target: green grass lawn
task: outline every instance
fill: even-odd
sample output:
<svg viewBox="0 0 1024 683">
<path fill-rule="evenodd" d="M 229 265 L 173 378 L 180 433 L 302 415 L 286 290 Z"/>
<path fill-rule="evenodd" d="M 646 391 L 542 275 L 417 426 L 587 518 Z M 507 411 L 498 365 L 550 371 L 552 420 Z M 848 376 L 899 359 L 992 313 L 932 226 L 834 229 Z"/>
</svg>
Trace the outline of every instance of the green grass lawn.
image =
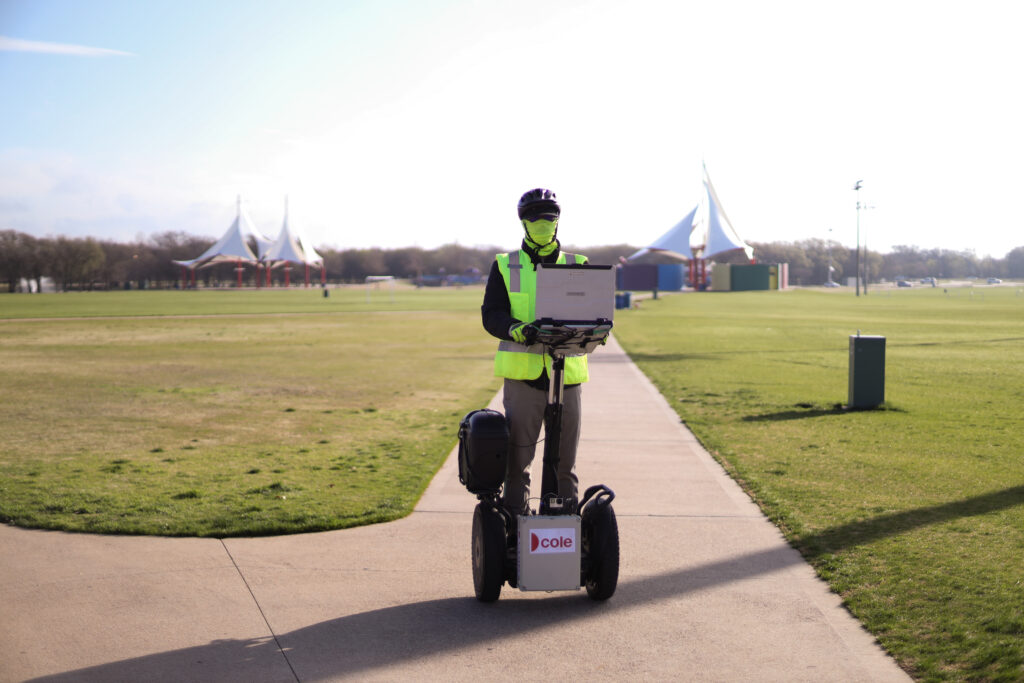
<svg viewBox="0 0 1024 683">
<path fill-rule="evenodd" d="M 747 489 L 852 610 L 907 669 L 923 680 L 1024 680 L 1024 310 L 1024 296 L 1014 288 L 876 291 L 859 299 L 845 292 L 813 291 L 690 294 L 662 297 L 617 317 L 616 332 L 622 344 L 702 442 Z M 882 410 L 846 412 L 849 336 L 859 331 L 887 337 L 886 402 Z"/>
<path fill-rule="evenodd" d="M 482 301 L 482 290 L 478 288 L 429 288 L 417 289 L 399 282 L 395 284 L 383 283 L 328 288 L 327 298 L 319 287 L 264 290 L 221 288 L 182 291 L 168 290 L 90 292 L 72 292 L 49 295 L 0 296 L 0 319 L 17 319 L 65 317 L 267 314 L 319 314 L 335 312 L 359 312 L 425 310 L 467 310 Z"/>
<path fill-rule="evenodd" d="M 24 526 L 115 533 L 214 536 L 290 533 L 344 527 L 394 519 L 408 513 L 454 444 L 459 417 L 488 402 L 499 386 L 491 371 L 494 345 L 479 325 L 481 290 L 370 290 L 353 288 L 333 291 L 326 300 L 319 291 L 124 292 L 0 297 L 0 315 L 73 317 L 0 321 L 0 383 L 4 388 L 4 407 L 0 414 L 0 520 Z"/>
</svg>

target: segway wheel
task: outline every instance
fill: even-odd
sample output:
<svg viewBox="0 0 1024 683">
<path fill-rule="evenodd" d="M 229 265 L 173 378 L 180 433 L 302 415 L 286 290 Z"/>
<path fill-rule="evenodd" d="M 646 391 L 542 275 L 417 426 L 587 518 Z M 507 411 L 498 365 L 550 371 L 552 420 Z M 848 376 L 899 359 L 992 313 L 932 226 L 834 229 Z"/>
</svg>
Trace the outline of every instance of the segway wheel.
<svg viewBox="0 0 1024 683">
<path fill-rule="evenodd" d="M 614 512 L 610 504 L 595 506 L 585 512 L 583 518 L 583 532 L 584 548 L 590 561 L 585 583 L 588 596 L 594 600 L 606 600 L 612 596 L 616 590 L 619 570 L 619 542 L 617 524 Z"/>
<path fill-rule="evenodd" d="M 506 538 L 503 518 L 491 505 L 481 502 L 475 507 L 472 531 L 472 561 L 474 588 L 477 599 L 483 602 L 493 602 L 498 599 L 504 579 L 504 564 L 506 549 Z"/>
</svg>

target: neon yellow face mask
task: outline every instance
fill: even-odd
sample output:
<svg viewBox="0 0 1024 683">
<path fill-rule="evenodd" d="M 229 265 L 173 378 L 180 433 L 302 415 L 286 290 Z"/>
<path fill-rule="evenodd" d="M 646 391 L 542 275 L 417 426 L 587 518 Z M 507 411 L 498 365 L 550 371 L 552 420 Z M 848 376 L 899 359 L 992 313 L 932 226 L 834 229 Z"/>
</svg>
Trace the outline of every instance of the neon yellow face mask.
<svg viewBox="0 0 1024 683">
<path fill-rule="evenodd" d="M 555 237 L 557 230 L 557 220 L 544 220 L 532 221 L 523 220 L 523 225 L 526 231 L 527 239 L 531 246 L 537 248 L 538 253 L 544 255 L 553 251 L 556 246 Z"/>
</svg>

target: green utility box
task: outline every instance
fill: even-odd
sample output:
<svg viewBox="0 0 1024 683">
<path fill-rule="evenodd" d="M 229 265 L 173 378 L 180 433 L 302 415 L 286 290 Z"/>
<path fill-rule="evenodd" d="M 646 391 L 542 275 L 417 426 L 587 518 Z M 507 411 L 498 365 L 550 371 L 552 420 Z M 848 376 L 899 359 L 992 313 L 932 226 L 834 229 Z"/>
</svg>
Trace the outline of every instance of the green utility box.
<svg viewBox="0 0 1024 683">
<path fill-rule="evenodd" d="M 747 265 L 733 265 L 730 269 L 731 291 L 755 291 L 770 290 L 772 265 L 766 264 L 749 264 Z"/>
<path fill-rule="evenodd" d="M 884 403 L 885 375 L 885 336 L 863 336 L 859 335 L 849 337 L 849 385 L 848 408 L 872 408 Z"/>
</svg>

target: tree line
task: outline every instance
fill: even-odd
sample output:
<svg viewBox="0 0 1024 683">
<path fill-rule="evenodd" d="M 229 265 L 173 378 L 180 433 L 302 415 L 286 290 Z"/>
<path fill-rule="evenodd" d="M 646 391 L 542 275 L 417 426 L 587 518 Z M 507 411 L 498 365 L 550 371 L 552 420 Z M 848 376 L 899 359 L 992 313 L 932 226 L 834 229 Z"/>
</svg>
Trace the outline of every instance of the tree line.
<svg viewBox="0 0 1024 683">
<path fill-rule="evenodd" d="M 184 286 L 182 268 L 172 261 L 191 259 L 207 250 L 215 240 L 172 231 L 127 243 L 90 238 L 54 237 L 39 238 L 12 230 L 0 231 L 0 287 L 15 293 L 25 284 L 40 292 L 43 278 L 51 278 L 59 291 L 137 288 L 171 288 Z M 362 283 L 367 276 L 384 275 L 411 279 L 442 275 L 465 275 L 486 277 L 495 254 L 506 249 L 498 247 L 470 247 L 450 243 L 432 250 L 418 247 L 353 249 L 317 248 L 324 259 L 327 283 Z M 979 277 L 1024 278 L 1024 246 L 1013 249 L 1003 259 L 976 256 L 973 252 L 900 246 L 889 253 L 861 252 L 861 264 L 871 282 L 901 278 L 950 278 Z M 833 280 L 842 281 L 856 271 L 855 250 L 820 238 L 793 242 L 752 243 L 757 260 L 764 263 L 789 263 L 790 283 L 797 285 L 821 284 L 828 280 L 831 263 Z M 638 247 L 622 244 L 593 247 L 566 246 L 565 250 L 587 254 L 592 263 L 614 264 L 637 251 Z M 234 264 L 227 263 L 197 270 L 196 281 L 203 286 L 234 285 L 238 279 Z M 257 271 L 248 265 L 243 270 L 243 284 L 256 285 Z M 716 260 L 743 262 L 742 254 L 731 254 Z M 279 271 L 273 278 L 280 285 L 283 276 Z M 302 279 L 300 275 L 291 277 L 293 283 Z"/>
<path fill-rule="evenodd" d="M 172 231 L 158 234 L 144 240 L 127 243 L 89 238 L 55 237 L 39 238 L 12 230 L 0 231 L 0 291 L 16 292 L 24 285 L 42 292 L 42 278 L 51 278 L 58 291 L 181 287 L 186 284 L 185 273 L 173 260 L 185 261 L 198 256 L 214 244 L 214 240 Z M 486 277 L 495 254 L 504 249 L 499 247 L 468 247 L 457 244 L 449 244 L 433 249 L 416 247 L 351 249 L 317 248 L 324 260 L 327 283 L 362 283 L 366 277 L 384 275 L 413 279 L 429 275 L 462 275 Z M 236 263 L 224 263 L 196 270 L 196 284 L 207 287 L 232 286 L 237 282 Z M 593 248 L 583 252 L 600 261 L 612 263 L 622 254 L 628 255 L 637 249 L 626 245 Z M 264 281 L 252 265 L 244 265 L 243 284 L 253 286 Z M 290 280 L 293 284 L 303 280 L 302 265 L 295 265 Z M 283 271 L 275 269 L 272 280 L 279 285 L 283 283 Z M 318 271 L 311 280 L 320 283 Z"/>
<path fill-rule="evenodd" d="M 960 279 L 972 277 L 1024 278 L 1024 247 L 1013 248 L 1004 258 L 980 257 L 968 250 L 924 249 L 914 246 L 895 246 L 891 252 L 885 253 L 861 249 L 860 264 L 863 275 L 869 282 L 892 281 L 903 278 L 914 279 L 929 277 L 940 279 Z M 829 264 L 833 269 L 831 280 L 844 283 L 847 277 L 854 277 L 857 267 L 857 250 L 830 241 L 816 238 L 793 242 L 752 243 L 757 260 L 764 263 L 788 263 L 790 284 L 799 285 L 822 284 L 829 279 Z"/>
</svg>

